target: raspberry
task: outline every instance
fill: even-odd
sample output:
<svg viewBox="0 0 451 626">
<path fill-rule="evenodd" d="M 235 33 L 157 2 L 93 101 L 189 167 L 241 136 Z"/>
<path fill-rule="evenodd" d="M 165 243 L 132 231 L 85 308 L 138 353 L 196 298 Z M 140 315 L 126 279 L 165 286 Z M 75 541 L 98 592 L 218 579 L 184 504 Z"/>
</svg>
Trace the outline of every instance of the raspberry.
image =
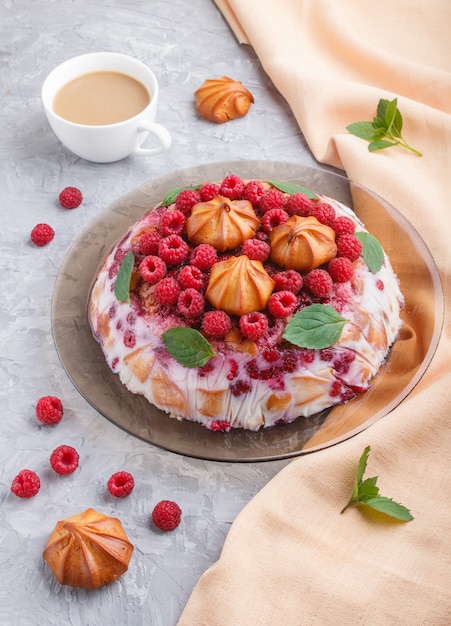
<svg viewBox="0 0 451 626">
<path fill-rule="evenodd" d="M 82 193 L 78 188 L 72 187 L 67 187 L 61 191 L 59 195 L 59 201 L 61 206 L 67 209 L 73 209 L 79 207 L 83 199 Z"/>
<path fill-rule="evenodd" d="M 153 524 L 159 529 L 165 531 L 171 531 L 179 526 L 181 519 L 182 511 L 180 508 L 175 502 L 167 500 L 161 500 L 154 508 L 151 517 Z"/>
<path fill-rule="evenodd" d="M 279 350 L 275 347 L 265 347 L 262 352 L 262 357 L 263 357 L 265 361 L 272 363 L 276 362 L 279 359 L 280 355 Z"/>
<path fill-rule="evenodd" d="M 39 421 L 45 424 L 56 424 L 60 422 L 63 416 L 63 406 L 59 398 L 52 396 L 46 396 L 39 398 L 35 408 L 36 416 Z"/>
<path fill-rule="evenodd" d="M 329 204 L 319 202 L 321 203 L 313 203 L 313 207 L 311 213 L 320 223 L 331 226 L 330 225 L 335 221 L 336 215 L 334 208 Z"/>
<path fill-rule="evenodd" d="M 341 283 L 346 282 L 352 279 L 354 275 L 354 269 L 352 263 L 348 258 L 343 256 L 344 257 L 336 257 L 330 260 L 328 264 L 328 271 L 331 276 L 333 281 Z"/>
<path fill-rule="evenodd" d="M 381 291 L 385 290 L 384 289 L 384 284 L 382 280 L 378 279 L 376 283 L 377 289 Z"/>
<path fill-rule="evenodd" d="M 180 285 L 177 280 L 171 277 L 166 277 L 168 278 L 164 278 L 158 282 L 155 288 L 155 295 L 157 302 L 161 305 L 171 306 L 176 304 L 181 291 Z"/>
<path fill-rule="evenodd" d="M 355 230 L 355 225 L 353 221 L 349 217 L 345 216 L 338 216 L 330 225 L 333 229 L 338 237 L 345 234 L 354 234 Z"/>
<path fill-rule="evenodd" d="M 149 255 L 144 258 L 141 262 L 139 266 L 139 271 L 143 279 L 148 282 L 152 284 L 156 283 L 163 278 L 166 274 L 167 269 L 166 265 L 162 259 L 157 256 Z"/>
<path fill-rule="evenodd" d="M 199 291 L 203 289 L 205 280 L 205 276 L 200 269 L 192 265 L 188 265 L 183 267 L 180 271 L 178 275 L 178 280 L 180 285 L 183 290 L 190 288 L 195 289 Z"/>
<path fill-rule="evenodd" d="M 313 296 L 320 298 L 326 298 L 331 292 L 333 283 L 330 274 L 326 270 L 320 269 L 315 269 L 308 272 L 304 278 L 304 285 Z"/>
<path fill-rule="evenodd" d="M 208 428 L 213 431 L 224 432 L 229 432 L 231 428 L 231 423 L 225 420 L 214 420 L 209 424 Z"/>
<path fill-rule="evenodd" d="M 11 491 L 17 496 L 21 498 L 29 498 L 35 496 L 39 492 L 40 486 L 40 480 L 38 476 L 34 471 L 26 469 L 22 469 L 13 480 L 11 484 Z"/>
<path fill-rule="evenodd" d="M 298 356 L 298 352 L 291 349 L 283 351 L 282 358 L 282 367 L 284 372 L 288 373 L 292 373 L 296 370 L 299 361 Z"/>
<path fill-rule="evenodd" d="M 207 202 L 214 198 L 215 196 L 219 194 L 220 189 L 220 185 L 216 183 L 204 183 L 199 190 L 200 197 L 202 202 Z"/>
<path fill-rule="evenodd" d="M 358 259 L 362 252 L 362 245 L 360 241 L 353 235 L 343 235 L 337 239 L 337 256 L 343 256 L 349 258 L 352 262 Z"/>
<path fill-rule="evenodd" d="M 189 288 L 181 292 L 178 298 L 177 305 L 178 311 L 184 316 L 188 318 L 196 318 L 202 315 L 205 307 L 205 300 L 203 295 L 193 288 Z"/>
<path fill-rule="evenodd" d="M 269 257 L 271 250 L 270 245 L 264 241 L 257 239 L 249 239 L 243 242 L 242 249 L 242 253 L 248 257 L 249 259 L 264 262 Z"/>
<path fill-rule="evenodd" d="M 220 194 L 233 200 L 238 198 L 242 196 L 245 188 L 245 184 L 240 177 L 232 174 L 224 178 L 220 187 Z"/>
<path fill-rule="evenodd" d="M 214 311 L 210 311 L 205 314 L 202 321 L 202 330 L 209 336 L 215 338 L 222 338 L 231 330 L 232 326 L 230 318 L 226 312 L 218 310 Z"/>
<path fill-rule="evenodd" d="M 259 208 L 262 213 L 265 213 L 271 209 L 280 209 L 284 206 L 285 200 L 285 195 L 279 190 L 274 188 L 269 190 L 264 193 L 260 200 Z"/>
<path fill-rule="evenodd" d="M 139 251 L 143 256 L 156 255 L 158 252 L 158 245 L 162 237 L 157 231 L 149 231 L 144 233 L 141 237 L 139 241 Z"/>
<path fill-rule="evenodd" d="M 285 204 L 285 209 L 289 215 L 297 215 L 302 217 L 306 217 L 310 215 L 313 207 L 313 201 L 301 192 L 297 192 L 288 198 Z"/>
<path fill-rule="evenodd" d="M 38 246 L 42 247 L 46 245 L 52 241 L 55 235 L 55 231 L 50 225 L 43 223 L 39 223 L 32 229 L 30 237 L 33 243 Z"/>
<path fill-rule="evenodd" d="M 136 344 L 136 336 L 134 332 L 134 331 L 127 329 L 124 333 L 123 342 L 126 347 L 133 348 Z"/>
<path fill-rule="evenodd" d="M 159 226 L 160 233 L 164 236 L 173 235 L 180 235 L 183 233 L 185 226 L 185 216 L 183 212 L 177 209 L 166 211 L 162 216 L 161 215 Z"/>
<path fill-rule="evenodd" d="M 201 244 L 192 251 L 190 258 L 190 264 L 202 270 L 206 270 L 210 269 L 213 264 L 217 261 L 217 253 L 215 248 L 209 244 Z"/>
<path fill-rule="evenodd" d="M 238 380 L 230 385 L 230 390 L 233 396 L 238 397 L 242 395 L 251 391 L 252 387 L 251 383 L 238 379 Z"/>
<path fill-rule="evenodd" d="M 275 291 L 290 291 L 295 294 L 299 292 L 302 287 L 303 283 L 302 275 L 295 270 L 291 269 L 275 273 L 272 277 L 275 282 Z"/>
<path fill-rule="evenodd" d="M 262 182 L 258 180 L 254 180 L 248 182 L 245 186 L 243 193 L 243 198 L 246 200 L 251 202 L 254 206 L 258 206 L 261 198 L 265 192 L 264 186 Z"/>
<path fill-rule="evenodd" d="M 275 209 L 270 209 L 263 215 L 261 223 L 263 229 L 266 233 L 270 233 L 274 228 L 281 224 L 285 223 L 289 218 L 288 213 L 284 210 L 280 208 L 273 208 Z"/>
<path fill-rule="evenodd" d="M 133 476 L 129 473 L 124 471 L 120 471 L 113 474 L 109 479 L 107 485 L 108 490 L 110 494 L 116 497 L 125 497 L 129 495 L 133 491 L 134 487 L 134 480 Z"/>
<path fill-rule="evenodd" d="M 73 447 L 66 445 L 62 445 L 54 449 L 50 457 L 50 464 L 54 471 L 60 474 L 69 474 L 74 472 L 78 466 L 79 462 L 79 454 Z"/>
<path fill-rule="evenodd" d="M 268 311 L 273 317 L 280 318 L 286 317 L 294 312 L 297 305 L 297 299 L 294 293 L 290 291 L 278 291 L 271 295 L 268 302 Z"/>
<path fill-rule="evenodd" d="M 257 340 L 264 336 L 268 328 L 268 321 L 266 316 L 260 312 L 253 312 L 241 316 L 239 322 L 240 329 L 244 336 L 253 340 Z"/>
<path fill-rule="evenodd" d="M 158 246 L 158 254 L 163 261 L 169 265 L 176 265 L 182 262 L 188 255 L 189 249 L 187 243 L 178 235 L 169 235 L 161 240 Z"/>
<path fill-rule="evenodd" d="M 175 201 L 176 209 L 180 210 L 184 215 L 188 215 L 195 204 L 201 202 L 201 197 L 199 192 L 193 189 L 184 189 L 178 193 Z"/>
</svg>

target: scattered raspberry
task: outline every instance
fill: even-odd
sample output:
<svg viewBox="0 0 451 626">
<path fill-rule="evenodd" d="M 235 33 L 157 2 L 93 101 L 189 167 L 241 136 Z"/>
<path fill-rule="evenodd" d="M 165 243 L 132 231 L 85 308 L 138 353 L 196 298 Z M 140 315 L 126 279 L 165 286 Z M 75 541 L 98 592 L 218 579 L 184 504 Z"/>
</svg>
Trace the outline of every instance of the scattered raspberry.
<svg viewBox="0 0 451 626">
<path fill-rule="evenodd" d="M 273 229 L 281 224 L 285 223 L 289 218 L 288 213 L 284 210 L 280 208 L 273 208 L 275 209 L 270 209 L 263 215 L 261 223 L 264 231 L 269 234 Z"/>
<path fill-rule="evenodd" d="M 384 289 L 384 284 L 382 280 L 378 279 L 376 285 L 378 289 L 378 290 L 383 291 Z"/>
<path fill-rule="evenodd" d="M 257 340 L 264 336 L 268 328 L 268 321 L 266 316 L 260 312 L 253 312 L 241 316 L 239 322 L 239 326 L 244 336 L 253 340 Z"/>
<path fill-rule="evenodd" d="M 136 337 L 135 332 L 129 329 L 127 329 L 124 333 L 123 342 L 126 347 L 133 348 L 136 344 Z"/>
<path fill-rule="evenodd" d="M 158 254 L 165 263 L 169 265 L 176 265 L 180 263 L 188 256 L 189 250 L 187 243 L 178 235 L 169 235 L 161 240 L 158 247 Z"/>
<path fill-rule="evenodd" d="M 112 475 L 109 479 L 107 485 L 108 490 L 110 494 L 116 497 L 125 497 L 129 495 L 133 491 L 134 487 L 134 480 L 133 476 L 129 473 L 124 471 L 120 471 Z"/>
<path fill-rule="evenodd" d="M 160 280 L 166 275 L 167 268 L 165 263 L 158 256 L 150 255 L 144 258 L 139 265 L 139 271 L 143 279 L 151 284 L 155 284 Z"/>
<path fill-rule="evenodd" d="M 200 197 L 202 202 L 207 202 L 214 198 L 215 196 L 219 194 L 220 190 L 220 185 L 216 183 L 204 183 L 199 190 Z"/>
<path fill-rule="evenodd" d="M 314 269 L 306 274 L 304 278 L 304 285 L 313 296 L 320 298 L 324 298 L 328 296 L 332 289 L 333 282 L 331 276 L 326 270 L 320 269 Z"/>
<path fill-rule="evenodd" d="M 353 235 L 344 235 L 339 237 L 337 241 L 337 256 L 344 256 L 348 258 L 352 261 L 354 261 L 358 259 L 362 252 L 362 245 L 360 241 Z"/>
<path fill-rule="evenodd" d="M 167 306 L 171 306 L 176 304 L 181 291 L 180 285 L 177 280 L 171 277 L 167 277 L 158 282 L 155 288 L 155 296 L 157 301 L 160 305 Z"/>
<path fill-rule="evenodd" d="M 52 396 L 46 396 L 39 398 L 35 408 L 36 416 L 39 421 L 45 424 L 56 424 L 60 422 L 63 416 L 63 406 L 59 398 Z"/>
<path fill-rule="evenodd" d="M 67 445 L 62 445 L 54 449 L 50 457 L 50 464 L 54 471 L 60 474 L 68 474 L 72 473 L 77 469 L 79 462 L 79 455 L 75 448 Z"/>
<path fill-rule="evenodd" d="M 232 174 L 224 178 L 220 187 L 220 194 L 233 200 L 238 198 L 242 196 L 245 188 L 245 184 L 240 177 Z"/>
<path fill-rule="evenodd" d="M 200 317 L 203 313 L 205 305 L 205 300 L 202 294 L 196 290 L 191 288 L 182 291 L 181 292 L 178 298 L 177 305 L 178 311 L 184 316 L 188 318 L 195 318 Z"/>
<path fill-rule="evenodd" d="M 254 206 L 258 206 L 261 198 L 265 192 L 264 186 L 262 182 L 258 180 L 254 180 L 248 182 L 245 186 L 243 193 L 243 198 L 246 200 L 251 202 Z"/>
<path fill-rule="evenodd" d="M 276 362 L 280 357 L 280 353 L 277 347 L 265 347 L 262 352 L 262 357 L 263 357 L 265 361 L 272 363 Z"/>
<path fill-rule="evenodd" d="M 166 531 L 171 531 L 179 526 L 181 519 L 182 511 L 178 505 L 175 502 L 167 500 L 162 500 L 154 507 L 151 518 L 154 525 L 161 530 Z"/>
<path fill-rule="evenodd" d="M 331 276 L 333 281 L 341 283 L 346 282 L 352 279 L 354 275 L 354 270 L 352 262 L 348 258 L 343 256 L 344 257 L 336 257 L 330 260 L 328 264 L 328 271 Z"/>
<path fill-rule="evenodd" d="M 203 289 L 205 281 L 205 276 L 200 269 L 192 265 L 188 265 L 183 267 L 180 271 L 178 275 L 178 280 L 182 290 L 186 289 L 191 288 L 195 289 L 199 291 Z"/>
<path fill-rule="evenodd" d="M 180 210 L 184 215 L 188 215 L 195 204 L 201 202 L 201 197 L 199 192 L 193 189 L 184 189 L 178 193 L 175 201 L 176 209 Z"/>
<path fill-rule="evenodd" d="M 293 313 L 297 305 L 297 299 L 294 293 L 290 291 L 277 291 L 270 296 L 268 303 L 268 310 L 271 315 L 276 318 L 283 318 Z"/>
<path fill-rule="evenodd" d="M 141 237 L 139 241 L 139 251 L 143 256 L 156 255 L 158 252 L 158 244 L 162 238 L 161 234 L 156 231 L 149 231 L 144 233 Z"/>
<path fill-rule="evenodd" d="M 298 365 L 299 361 L 299 353 L 292 349 L 288 349 L 283 352 L 282 357 L 282 367 L 284 372 L 289 373 L 293 373 L 296 369 Z"/>
<path fill-rule="evenodd" d="M 73 209 L 79 207 L 83 199 L 82 193 L 78 188 L 72 187 L 67 187 L 63 189 L 59 195 L 59 199 L 60 205 L 64 208 L 69 209 Z"/>
<path fill-rule="evenodd" d="M 37 246 L 42 247 L 46 245 L 52 241 L 55 235 L 55 231 L 50 225 L 43 223 L 39 223 L 32 229 L 30 237 L 32 242 Z"/>
<path fill-rule="evenodd" d="M 244 241 L 242 247 L 242 251 L 243 255 L 246 255 L 249 259 L 264 262 L 269 257 L 271 250 L 270 245 L 264 241 L 257 239 L 249 239 Z"/>
<path fill-rule="evenodd" d="M 238 380 L 231 384 L 230 386 L 230 390 L 233 396 L 238 397 L 241 395 L 248 393 L 251 391 L 252 387 L 251 383 L 238 379 Z"/>
<path fill-rule="evenodd" d="M 313 207 L 313 202 L 304 193 L 298 192 L 288 198 L 285 204 L 285 209 L 289 215 L 297 215 L 302 217 L 306 217 L 310 215 Z"/>
<path fill-rule="evenodd" d="M 299 292 L 302 287 L 303 283 L 302 275 L 295 270 L 291 269 L 275 273 L 272 277 L 275 282 L 275 291 L 283 291 L 287 290 L 292 292 L 295 294 Z"/>
<path fill-rule="evenodd" d="M 190 256 L 190 263 L 201 270 L 205 271 L 211 268 L 214 263 L 217 262 L 217 252 L 215 248 L 209 244 L 200 244 L 193 250 Z"/>
<path fill-rule="evenodd" d="M 330 226 L 332 227 L 338 237 L 345 234 L 354 234 L 355 230 L 355 225 L 353 221 L 349 217 L 345 216 L 338 216 L 332 223 Z"/>
<path fill-rule="evenodd" d="M 21 498 L 29 498 L 35 496 L 39 492 L 40 486 L 40 480 L 38 476 L 34 471 L 26 469 L 22 469 L 13 480 L 11 484 L 11 491 L 17 496 Z"/>
<path fill-rule="evenodd" d="M 232 326 L 230 318 L 226 312 L 218 310 L 210 311 L 205 314 L 202 321 L 202 329 L 207 335 L 213 338 L 223 338 L 231 330 Z"/>
<path fill-rule="evenodd" d="M 159 226 L 160 233 L 164 236 L 173 235 L 180 235 L 184 232 L 186 218 L 183 212 L 177 209 L 167 211 L 161 216 Z"/>
<path fill-rule="evenodd" d="M 334 208 L 330 204 L 321 202 L 319 203 L 313 203 L 311 214 L 313 216 L 321 223 L 329 226 L 335 221 L 336 215 Z"/>
<path fill-rule="evenodd" d="M 225 420 L 214 420 L 207 426 L 210 430 L 220 432 L 229 432 L 231 428 L 231 423 Z"/>
<path fill-rule="evenodd" d="M 260 198 L 259 208 L 262 213 L 266 213 L 268 211 L 272 209 L 279 209 L 283 208 L 285 201 L 285 197 L 283 193 L 278 189 L 272 188 L 265 192 L 261 199 Z"/>
</svg>

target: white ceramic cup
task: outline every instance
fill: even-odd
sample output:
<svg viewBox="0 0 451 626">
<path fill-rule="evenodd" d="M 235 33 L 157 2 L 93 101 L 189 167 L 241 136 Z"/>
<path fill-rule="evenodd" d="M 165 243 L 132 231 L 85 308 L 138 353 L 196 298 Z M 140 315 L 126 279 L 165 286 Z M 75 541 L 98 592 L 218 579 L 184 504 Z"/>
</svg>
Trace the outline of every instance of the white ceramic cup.
<svg viewBox="0 0 451 626">
<path fill-rule="evenodd" d="M 41 94 L 43 106 L 50 126 L 57 137 L 67 148 L 77 155 L 89 161 L 100 163 L 106 163 L 118 161 L 130 155 L 145 156 L 156 155 L 168 149 L 171 144 L 171 136 L 165 127 L 155 123 L 158 101 L 158 83 L 153 72 L 142 62 L 129 56 L 118 53 L 100 52 L 84 54 L 71 59 L 56 67 L 45 79 Z M 140 113 L 124 121 L 106 125 L 88 125 L 71 122 L 56 114 L 53 109 L 54 96 L 64 85 L 85 74 L 98 71 L 111 71 L 125 74 L 141 82 L 150 93 L 150 102 Z M 158 144 L 151 147 L 141 147 L 151 134 Z"/>
</svg>

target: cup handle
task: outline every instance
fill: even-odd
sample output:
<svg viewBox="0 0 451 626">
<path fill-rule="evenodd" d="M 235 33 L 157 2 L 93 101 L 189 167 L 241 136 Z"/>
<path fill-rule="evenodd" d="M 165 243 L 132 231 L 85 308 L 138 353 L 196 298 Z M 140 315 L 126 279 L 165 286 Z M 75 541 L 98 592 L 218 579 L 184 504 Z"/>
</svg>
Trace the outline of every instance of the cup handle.
<svg viewBox="0 0 451 626">
<path fill-rule="evenodd" d="M 142 121 L 137 130 L 139 132 L 147 132 L 147 137 L 151 134 L 155 136 L 159 141 L 159 145 L 149 148 L 138 147 L 133 153 L 133 155 L 140 156 L 149 156 L 158 154 L 168 149 L 172 142 L 172 137 L 166 128 L 161 125 L 154 122 L 148 122 Z"/>
</svg>

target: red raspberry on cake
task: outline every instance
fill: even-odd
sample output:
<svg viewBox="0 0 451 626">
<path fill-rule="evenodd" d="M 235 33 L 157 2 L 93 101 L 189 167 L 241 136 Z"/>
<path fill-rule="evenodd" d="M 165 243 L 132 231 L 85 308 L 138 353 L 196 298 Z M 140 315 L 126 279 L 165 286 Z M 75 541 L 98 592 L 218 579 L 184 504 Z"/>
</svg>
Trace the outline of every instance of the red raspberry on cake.
<svg viewBox="0 0 451 626">
<path fill-rule="evenodd" d="M 62 445 L 54 449 L 50 457 L 50 464 L 53 470 L 59 474 L 64 475 L 72 473 L 76 470 L 79 464 L 79 455 L 75 448 L 67 445 Z"/>
<path fill-rule="evenodd" d="M 133 476 L 129 473 L 124 471 L 120 471 L 115 473 L 110 477 L 108 481 L 107 486 L 109 493 L 115 497 L 125 497 L 131 494 L 133 490 L 135 485 Z"/>
<path fill-rule="evenodd" d="M 205 281 L 205 276 L 200 269 L 192 265 L 188 265 L 183 267 L 180 271 L 178 275 L 178 281 L 180 285 L 182 290 L 192 288 L 200 291 L 203 289 Z"/>
<path fill-rule="evenodd" d="M 285 195 L 278 189 L 273 188 L 266 191 L 260 200 L 259 207 L 261 213 L 265 213 L 272 209 L 282 209 L 284 205 L 285 201 Z"/>
<path fill-rule="evenodd" d="M 281 224 L 285 223 L 289 218 L 288 213 L 284 209 L 281 208 L 277 209 L 271 209 L 266 212 L 263 216 L 261 221 L 262 227 L 265 232 L 269 234 L 273 229 Z"/>
<path fill-rule="evenodd" d="M 227 197 L 232 200 L 237 199 L 241 197 L 243 193 L 245 188 L 245 184 L 241 178 L 237 176 L 232 174 L 224 178 L 220 187 L 220 195 Z"/>
<path fill-rule="evenodd" d="M 332 290 L 333 282 L 331 276 L 326 270 L 320 269 L 314 269 L 307 273 L 304 278 L 304 287 L 314 296 L 320 298 L 324 298 L 328 296 Z"/>
<path fill-rule="evenodd" d="M 329 261 L 328 266 L 328 271 L 331 276 L 333 281 L 340 283 L 346 282 L 352 279 L 354 275 L 354 268 L 352 262 L 348 258 L 343 256 L 344 257 L 336 257 Z"/>
<path fill-rule="evenodd" d="M 220 190 L 220 185 L 217 183 L 204 183 L 199 190 L 200 197 L 202 202 L 207 202 L 214 198 L 215 196 L 219 194 Z"/>
<path fill-rule="evenodd" d="M 22 469 L 13 480 L 11 484 L 11 490 L 13 494 L 21 498 L 29 498 L 34 496 L 40 491 L 40 480 L 38 476 L 34 471 L 27 469 Z"/>
<path fill-rule="evenodd" d="M 178 527 L 181 521 L 182 511 L 180 507 L 175 502 L 167 500 L 161 500 L 154 508 L 151 517 L 153 524 L 159 529 L 165 531 L 171 531 Z"/>
<path fill-rule="evenodd" d="M 306 217 L 310 215 L 313 207 L 313 201 L 304 194 L 298 191 L 297 193 L 290 195 L 285 204 L 285 209 L 289 215 L 297 215 L 302 217 Z"/>
<path fill-rule="evenodd" d="M 218 260 L 217 256 L 217 252 L 215 248 L 209 244 L 200 244 L 193 250 L 190 256 L 190 264 L 204 271 L 210 269 L 214 263 Z"/>
<path fill-rule="evenodd" d="M 272 275 L 272 277 L 275 282 L 275 291 L 282 291 L 287 290 L 292 292 L 295 294 L 299 292 L 302 287 L 303 283 L 303 279 L 301 274 L 295 270 L 287 270 L 279 272 Z"/>
<path fill-rule="evenodd" d="M 360 256 L 362 252 L 362 245 L 360 241 L 353 235 L 348 234 L 346 235 L 340 236 L 336 242 L 337 248 L 337 256 L 344 256 L 348 258 L 352 261 L 357 260 Z"/>
<path fill-rule="evenodd" d="M 276 318 L 284 318 L 293 313 L 298 303 L 297 299 L 294 293 L 290 291 L 278 291 L 271 295 L 268 302 L 268 310 L 271 315 Z"/>
<path fill-rule="evenodd" d="M 239 326 L 241 331 L 244 336 L 255 341 L 263 337 L 266 333 L 268 329 L 268 320 L 265 314 L 258 312 L 253 312 L 241 316 L 239 320 Z"/>
<path fill-rule="evenodd" d="M 200 292 L 192 288 L 189 288 L 181 291 L 177 301 L 177 307 L 180 314 L 188 318 L 198 318 L 203 314 L 205 306 L 205 299 Z"/>
<path fill-rule="evenodd" d="M 143 279 L 148 282 L 152 284 L 156 283 L 163 278 L 166 274 L 167 269 L 166 265 L 162 259 L 157 256 L 150 255 L 145 257 L 139 266 L 139 271 Z"/>
<path fill-rule="evenodd" d="M 42 423 L 50 425 L 56 424 L 60 422 L 63 416 L 63 412 L 64 412 L 62 403 L 60 399 L 54 396 L 42 396 L 38 401 L 35 408 L 36 418 Z"/>
<path fill-rule="evenodd" d="M 158 303 L 163 306 L 172 306 L 176 304 L 179 296 L 181 292 L 181 288 L 178 282 L 175 278 L 171 277 L 166 277 L 159 281 L 155 287 L 155 297 Z"/>
<path fill-rule="evenodd" d="M 242 249 L 242 253 L 248 257 L 249 259 L 263 262 L 266 261 L 270 254 L 271 250 L 270 245 L 264 241 L 258 239 L 252 238 L 254 239 L 249 239 L 243 242 Z"/>
<path fill-rule="evenodd" d="M 231 330 L 232 326 L 231 320 L 229 316 L 226 312 L 218 310 L 213 311 L 209 311 L 203 316 L 202 323 L 202 330 L 210 337 L 219 339 L 225 337 L 227 333 Z"/>
<path fill-rule="evenodd" d="M 60 205 L 64 208 L 69 209 L 73 209 L 78 207 L 82 203 L 83 197 L 81 192 L 78 188 L 74 187 L 67 187 L 61 191 L 59 195 L 59 199 Z"/>
<path fill-rule="evenodd" d="M 46 245 L 52 241 L 55 235 L 54 229 L 49 225 L 45 223 L 38 223 L 32 230 L 30 236 L 32 242 L 37 246 L 42 247 Z"/>
<path fill-rule="evenodd" d="M 159 229 L 163 237 L 170 235 L 180 235 L 184 232 L 186 218 L 183 212 L 177 209 L 167 211 L 161 216 L 159 225 Z"/>
<path fill-rule="evenodd" d="M 335 232 L 338 238 L 339 237 L 346 234 L 354 234 L 355 230 L 355 224 L 351 219 L 346 216 L 338 216 L 330 225 Z"/>
<path fill-rule="evenodd" d="M 200 193 L 196 190 L 192 189 L 185 189 L 180 191 L 176 197 L 175 202 L 176 209 L 180 210 L 184 215 L 188 215 L 190 213 L 193 206 L 201 201 Z"/>
<path fill-rule="evenodd" d="M 154 255 L 158 255 L 158 247 L 159 243 L 162 238 L 162 235 L 156 231 L 151 231 L 149 232 L 145 232 L 141 237 L 139 241 L 139 248 L 138 246 L 139 253 L 145 256 Z"/>
<path fill-rule="evenodd" d="M 321 202 L 319 203 L 313 203 L 312 208 L 311 215 L 315 217 L 320 223 L 330 226 L 336 218 L 336 214 L 334 209 L 331 205 L 326 203 Z"/>
<path fill-rule="evenodd" d="M 261 198 L 265 192 L 265 188 L 262 182 L 258 180 L 254 180 L 248 182 L 245 186 L 243 193 L 243 198 L 246 200 L 251 202 L 254 206 L 258 206 Z"/>
<path fill-rule="evenodd" d="M 178 235 L 170 235 L 165 237 L 159 242 L 158 249 L 158 256 L 168 265 L 174 266 L 179 264 L 187 258 L 189 251 L 187 243 Z"/>
</svg>

